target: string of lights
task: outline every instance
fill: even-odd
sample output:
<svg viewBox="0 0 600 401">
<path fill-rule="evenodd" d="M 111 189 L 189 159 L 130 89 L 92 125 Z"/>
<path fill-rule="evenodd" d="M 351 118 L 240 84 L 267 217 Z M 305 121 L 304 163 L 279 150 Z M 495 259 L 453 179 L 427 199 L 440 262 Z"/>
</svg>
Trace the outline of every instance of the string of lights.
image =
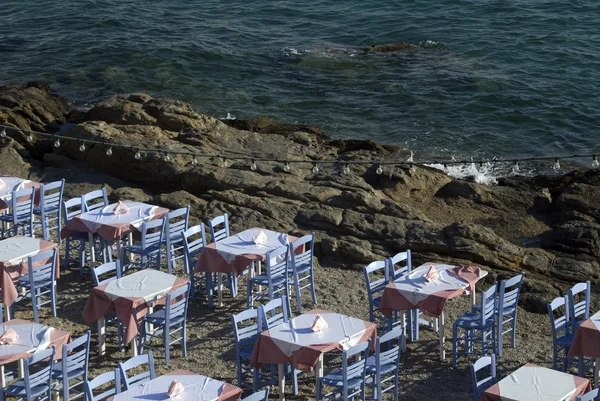
<svg viewBox="0 0 600 401">
<path fill-rule="evenodd" d="M 257 162 L 269 162 L 282 163 L 284 172 L 290 172 L 292 164 L 312 164 L 311 171 L 315 174 L 319 173 L 319 166 L 326 165 L 341 165 L 341 173 L 350 173 L 350 165 L 365 165 L 376 166 L 375 173 L 382 174 L 384 170 L 384 166 L 407 165 L 413 170 L 415 165 L 441 165 L 445 167 L 453 165 L 490 165 L 494 166 L 498 163 L 511 163 L 513 173 L 520 173 L 520 163 L 553 161 L 552 167 L 556 171 L 561 168 L 560 161 L 572 159 L 591 159 L 592 168 L 600 168 L 600 163 L 596 153 L 577 154 L 558 156 L 540 156 L 521 158 L 501 158 L 495 157 L 491 159 L 457 159 L 453 157 L 449 160 L 414 160 L 414 153 L 410 151 L 410 156 L 407 160 L 387 159 L 383 155 L 381 160 L 315 159 L 284 159 L 268 157 L 242 156 L 219 154 L 206 154 L 190 151 L 168 150 L 148 147 L 144 145 L 124 145 L 103 141 L 70 137 L 65 135 L 28 130 L 0 124 L 0 138 L 4 138 L 8 135 L 6 130 L 19 132 L 25 134 L 27 142 L 33 142 L 33 135 L 49 138 L 53 141 L 53 145 L 57 148 L 62 145 L 61 140 L 80 143 L 79 150 L 84 153 L 89 145 L 100 145 L 106 147 L 106 155 L 111 157 L 114 148 L 124 149 L 135 151 L 134 158 L 138 161 L 146 155 L 154 154 L 162 158 L 166 162 L 171 162 L 171 156 L 190 156 L 192 165 L 197 165 L 200 159 L 212 159 L 220 160 L 221 167 L 225 168 L 229 166 L 228 160 L 248 163 L 251 170 L 255 172 L 258 168 Z"/>
</svg>

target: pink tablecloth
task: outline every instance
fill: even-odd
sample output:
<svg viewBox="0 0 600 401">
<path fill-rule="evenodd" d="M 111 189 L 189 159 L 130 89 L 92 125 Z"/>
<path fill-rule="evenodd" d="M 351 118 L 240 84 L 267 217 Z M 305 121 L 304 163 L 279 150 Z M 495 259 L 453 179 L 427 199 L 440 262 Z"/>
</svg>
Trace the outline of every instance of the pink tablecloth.
<svg viewBox="0 0 600 401">
<path fill-rule="evenodd" d="M 170 210 L 160 207 L 137 202 L 124 201 L 123 203 L 129 207 L 129 212 L 121 215 L 116 215 L 112 212 L 116 204 L 112 204 L 100 209 L 82 214 L 74 217 L 65 225 L 61 232 L 61 237 L 64 238 L 77 232 L 94 233 L 111 243 L 119 240 L 125 235 L 138 229 L 144 221 L 148 221 L 161 218 Z"/>
<path fill-rule="evenodd" d="M 394 310 L 405 310 L 420 309 L 426 314 L 433 317 L 439 317 L 447 301 L 473 290 L 478 280 L 488 274 L 477 267 L 448 265 L 436 263 L 426 263 L 395 281 L 386 285 L 379 308 L 384 315 L 390 316 Z M 425 275 L 432 265 L 439 271 L 440 277 L 432 282 L 426 282 Z"/>
<path fill-rule="evenodd" d="M 194 272 L 215 272 L 232 273 L 236 275 L 241 274 L 253 261 L 265 261 L 267 252 L 285 245 L 298 239 L 297 237 L 291 236 L 265 229 L 253 228 L 231 236 L 215 243 L 208 244 L 202 251 L 198 257 Z M 262 231 L 268 238 L 265 244 L 257 245 L 252 242 L 252 238 Z"/>
<path fill-rule="evenodd" d="M 581 355 L 585 357 L 589 357 L 600 358 L 600 312 L 598 312 L 589 319 L 583 322 L 576 331 L 574 340 L 569 350 L 568 357 L 571 358 Z"/>
<path fill-rule="evenodd" d="M 13 319 L 0 325 L 0 334 L 4 333 L 5 328 L 11 328 L 19 333 L 19 338 L 14 345 L 0 345 L 0 365 L 4 365 L 18 360 L 31 357 L 35 348 L 39 346 L 41 338 L 40 334 L 49 327 L 19 319 Z M 49 328 L 52 330 L 49 332 L 50 340 L 48 347 L 55 346 L 55 352 L 54 359 L 59 361 L 62 357 L 62 346 L 70 342 L 71 338 L 70 333 L 65 331 Z"/>
<path fill-rule="evenodd" d="M 530 400 L 549 401 L 574 401 L 577 395 L 582 395 L 591 390 L 591 382 L 587 379 L 547 368 L 538 367 L 532 364 L 526 364 L 502 380 L 485 391 L 481 398 L 481 401 L 526 401 Z"/>
<path fill-rule="evenodd" d="M 371 339 L 371 346 L 374 347 L 377 334 L 376 324 L 355 318 L 322 310 L 313 310 L 289 321 L 264 332 L 260 334 L 251 357 L 252 364 L 257 367 L 263 364 L 285 364 L 290 363 L 296 368 L 308 372 L 312 371 L 320 356 L 329 351 L 336 349 L 340 350 L 349 348 L 359 343 L 365 342 Z M 318 333 L 313 332 L 310 327 L 314 321 L 316 314 L 320 314 L 328 324 L 328 328 Z"/>
</svg>

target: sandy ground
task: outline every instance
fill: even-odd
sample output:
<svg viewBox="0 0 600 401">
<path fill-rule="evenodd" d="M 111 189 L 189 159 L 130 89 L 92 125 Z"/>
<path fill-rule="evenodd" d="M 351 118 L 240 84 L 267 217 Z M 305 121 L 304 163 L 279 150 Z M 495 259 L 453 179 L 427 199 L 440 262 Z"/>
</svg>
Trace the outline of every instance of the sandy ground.
<svg viewBox="0 0 600 401">
<path fill-rule="evenodd" d="M 400 400 L 463 400 L 472 399 L 469 364 L 478 357 L 463 357 L 457 369 L 451 367 L 451 340 L 452 322 L 461 314 L 469 309 L 469 296 L 451 299 L 446 306 L 447 360 L 443 363 L 438 358 L 438 334 L 424 327 L 420 341 L 408 344 L 408 350 L 401 356 Z M 233 339 L 230 315 L 245 309 L 245 279 L 240 284 L 240 293 L 236 299 L 231 299 L 226 292 L 224 307 L 211 312 L 207 309 L 205 300 L 190 301 L 188 317 L 188 358 L 182 358 L 179 346 L 174 346 L 170 368 L 165 366 L 163 352 L 155 353 L 157 374 L 164 374 L 176 369 L 185 369 L 234 384 L 236 373 Z M 362 272 L 330 268 L 316 267 L 317 296 L 319 308 L 368 319 L 368 305 Z M 529 362 L 544 366 L 550 366 L 552 357 L 551 334 L 547 316 L 530 313 L 520 309 L 518 313 L 517 348 L 505 347 L 504 356 L 499 360 L 498 375 L 502 378 L 523 364 Z M 83 322 L 81 313 L 93 284 L 90 271 L 82 278 L 80 274 L 74 265 L 71 270 L 64 270 L 58 284 L 58 318 L 51 317 L 48 307 L 40 314 L 42 323 L 71 332 L 73 337 L 81 335 L 87 328 Z M 92 340 L 90 356 L 90 377 L 114 368 L 116 363 L 130 357 L 130 351 L 120 354 L 114 337 L 109 337 L 106 356 L 98 357 L 96 328 L 92 327 Z M 301 394 L 297 397 L 290 395 L 292 389 L 288 386 L 288 399 L 314 400 L 314 375 L 302 374 L 300 378 Z M 24 309 L 16 311 L 16 318 L 32 319 L 32 312 Z M 338 366 L 329 356 L 325 361 L 325 371 Z M 272 399 L 276 398 L 278 389 L 272 388 Z M 479 290 L 488 284 L 479 283 Z M 308 297 L 304 304 L 308 307 Z"/>
</svg>

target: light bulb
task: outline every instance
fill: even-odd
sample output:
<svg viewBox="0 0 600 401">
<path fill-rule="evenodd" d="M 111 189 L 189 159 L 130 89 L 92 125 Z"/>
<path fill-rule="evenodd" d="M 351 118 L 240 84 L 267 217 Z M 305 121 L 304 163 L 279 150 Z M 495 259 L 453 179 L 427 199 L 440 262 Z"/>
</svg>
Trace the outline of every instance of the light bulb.
<svg viewBox="0 0 600 401">
<path fill-rule="evenodd" d="M 164 161 L 168 163 L 169 161 L 170 163 L 171 159 L 168 153 L 166 155 L 165 153 L 164 160 Z"/>
<path fill-rule="evenodd" d="M 560 165 L 559 159 L 557 158 L 554 163 L 553 168 L 555 171 L 560 170 L 561 166 Z"/>
<path fill-rule="evenodd" d="M 27 141 L 31 143 L 33 140 L 33 136 L 30 134 L 29 134 L 26 139 L 27 139 Z"/>
<path fill-rule="evenodd" d="M 312 169 L 313 170 L 311 170 L 313 174 L 317 174 L 319 173 L 319 169 L 317 165 L 318 164 L 315 164 Z"/>
<path fill-rule="evenodd" d="M 109 156 L 111 156 L 113 154 L 112 147 L 109 147 L 106 151 L 106 155 Z"/>
<path fill-rule="evenodd" d="M 257 166 L 255 161 L 253 159 L 252 162 L 250 166 L 250 168 L 252 171 L 256 171 L 257 170 Z"/>
<path fill-rule="evenodd" d="M 55 142 L 54 141 L 54 145 L 56 148 L 60 147 L 61 144 L 59 139 L 57 138 Z"/>
<path fill-rule="evenodd" d="M 85 143 L 82 143 L 79 148 L 80 151 L 83 152 L 86 150 Z"/>
<path fill-rule="evenodd" d="M 224 158 L 222 158 L 221 166 L 222 168 L 226 168 L 228 167 L 228 163 L 226 159 Z"/>
<path fill-rule="evenodd" d="M 514 174 L 518 174 L 520 170 L 518 162 L 519 161 L 515 161 L 513 166 L 512 170 Z"/>
<path fill-rule="evenodd" d="M 342 167 L 342 173 L 347 174 L 347 175 L 351 173 L 351 171 L 349 165 L 348 166 L 347 164 Z"/>
<path fill-rule="evenodd" d="M 137 150 L 134 156 L 134 157 L 136 160 L 140 160 L 142 156 L 139 150 Z"/>
<path fill-rule="evenodd" d="M 196 156 L 194 156 L 192 161 L 192 165 L 196 166 L 198 164 L 198 160 L 197 160 Z"/>
<path fill-rule="evenodd" d="M 285 164 L 283 168 L 283 169 L 285 172 L 289 172 L 291 168 L 288 162 L 285 162 Z"/>
<path fill-rule="evenodd" d="M 0 137 L 5 138 L 7 135 L 5 128 L 4 130 L 3 128 L 1 132 L 0 130 Z"/>
<path fill-rule="evenodd" d="M 600 167 L 600 164 L 598 160 L 597 156 L 594 155 L 593 157 L 592 166 L 593 168 L 597 168 Z"/>
<path fill-rule="evenodd" d="M 376 174 L 381 175 L 383 173 L 383 169 L 381 165 L 379 165 L 376 170 Z"/>
</svg>

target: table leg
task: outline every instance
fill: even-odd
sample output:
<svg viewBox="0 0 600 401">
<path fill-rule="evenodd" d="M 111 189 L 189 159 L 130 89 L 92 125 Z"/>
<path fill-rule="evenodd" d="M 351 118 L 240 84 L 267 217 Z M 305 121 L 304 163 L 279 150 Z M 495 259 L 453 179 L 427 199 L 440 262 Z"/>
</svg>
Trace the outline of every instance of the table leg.
<svg viewBox="0 0 600 401">
<path fill-rule="evenodd" d="M 406 311 L 399 311 L 400 313 L 402 325 L 402 342 L 401 347 L 402 345 L 402 351 L 405 352 L 407 347 L 407 342 L 406 337 L 407 333 L 406 326 L 407 321 L 406 318 Z M 413 328 L 409 328 L 410 331 Z"/>
<path fill-rule="evenodd" d="M 18 362 L 19 377 L 20 379 L 24 378 L 25 374 L 24 363 L 24 359 L 20 359 Z"/>
<path fill-rule="evenodd" d="M 471 302 L 471 306 L 475 306 L 476 304 L 476 289 L 474 288 L 472 292 L 471 290 L 470 296 Z"/>
<path fill-rule="evenodd" d="M 92 232 L 88 233 L 88 241 L 90 249 L 90 264 L 92 270 L 95 266 L 95 253 L 94 240 L 94 236 Z"/>
<path fill-rule="evenodd" d="M 138 354 L 138 350 L 137 346 L 138 340 L 138 335 L 137 335 L 131 340 L 130 344 L 132 353 L 132 356 L 137 356 Z"/>
<path fill-rule="evenodd" d="M 148 324 L 148 331 L 151 333 L 153 330 L 154 329 L 153 324 L 149 323 Z M 148 307 L 148 315 L 151 315 L 153 312 L 153 307 Z M 143 322 L 142 324 L 144 324 Z"/>
<path fill-rule="evenodd" d="M 5 374 L 4 365 L 0 365 L 0 384 L 4 389 L 6 386 L 6 379 Z"/>
<path fill-rule="evenodd" d="M 261 261 L 257 261 L 257 272 L 256 274 L 260 276 L 262 272 L 262 265 Z M 258 287 L 258 292 L 262 292 L 262 287 L 260 284 Z"/>
<path fill-rule="evenodd" d="M 278 364 L 278 374 L 279 394 L 279 400 L 281 401 L 285 401 L 285 368 L 284 370 L 285 365 L 283 364 Z"/>
<path fill-rule="evenodd" d="M 323 377 L 323 354 L 321 354 L 317 361 L 317 363 L 315 371 L 315 376 L 317 380 L 322 377 Z"/>
<path fill-rule="evenodd" d="M 439 321 L 438 319 L 434 319 L 433 323 L 434 329 L 434 331 L 439 333 Z M 418 317 L 418 314 L 417 315 Z"/>
<path fill-rule="evenodd" d="M 223 296 L 222 292 L 223 287 L 222 282 L 222 273 L 218 272 L 216 273 L 217 277 L 217 289 L 218 299 L 217 306 L 219 307 L 223 307 Z"/>
<path fill-rule="evenodd" d="M 444 315 L 444 311 L 442 311 L 440 317 L 437 319 L 439 328 L 439 340 L 440 356 L 440 360 L 443 361 L 445 360 L 445 331 L 444 324 L 445 326 Z"/>
<path fill-rule="evenodd" d="M 12 312 L 11 314 L 12 305 L 6 305 L 6 311 L 5 316 L 6 314 L 6 320 L 9 321 L 12 319 Z"/>
<path fill-rule="evenodd" d="M 106 331 L 105 318 L 102 316 L 97 320 L 98 338 L 99 355 L 105 355 L 106 349 Z"/>
<path fill-rule="evenodd" d="M 594 378 L 593 382 L 594 384 L 594 388 L 598 387 L 599 382 L 600 368 L 600 357 L 597 357 L 596 360 L 594 371 Z"/>
<path fill-rule="evenodd" d="M 121 240 L 117 240 L 116 243 L 117 260 L 120 262 L 122 273 L 124 269 L 124 261 L 122 245 Z"/>
</svg>

